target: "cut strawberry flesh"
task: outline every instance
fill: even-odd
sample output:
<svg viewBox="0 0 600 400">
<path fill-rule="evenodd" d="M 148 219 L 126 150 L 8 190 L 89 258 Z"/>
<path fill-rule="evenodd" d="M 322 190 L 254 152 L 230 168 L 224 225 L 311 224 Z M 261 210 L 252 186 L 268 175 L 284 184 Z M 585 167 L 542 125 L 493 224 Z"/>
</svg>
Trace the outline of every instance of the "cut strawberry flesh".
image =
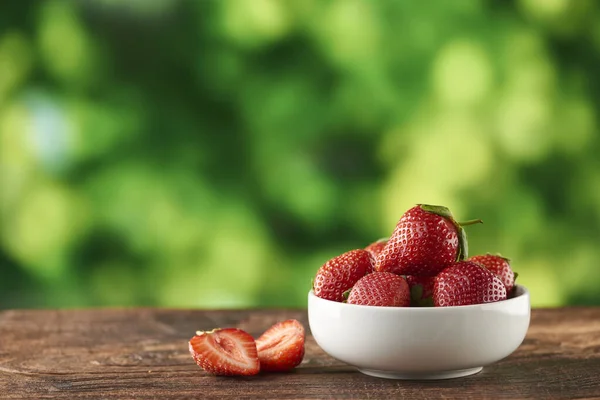
<svg viewBox="0 0 600 400">
<path fill-rule="evenodd" d="M 297 320 L 288 320 L 276 324 L 270 328 L 256 341 L 261 370 L 268 371 L 286 371 L 292 369 L 301 363 L 304 355 L 304 344 L 305 334 L 303 326 Z"/>
<path fill-rule="evenodd" d="M 226 329 L 218 329 L 208 332 L 199 332 L 189 341 L 189 350 L 197 364 L 206 371 L 218 375 L 254 375 L 258 373 L 260 368 L 255 341 L 249 334 L 241 330 L 233 328 Z"/>
</svg>

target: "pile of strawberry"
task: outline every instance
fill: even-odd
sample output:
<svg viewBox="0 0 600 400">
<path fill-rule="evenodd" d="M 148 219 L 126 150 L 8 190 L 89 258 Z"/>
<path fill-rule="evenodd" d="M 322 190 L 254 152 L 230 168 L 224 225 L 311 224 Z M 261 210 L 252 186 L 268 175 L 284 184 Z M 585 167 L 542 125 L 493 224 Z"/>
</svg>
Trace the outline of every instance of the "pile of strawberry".
<svg viewBox="0 0 600 400">
<path fill-rule="evenodd" d="M 516 274 L 512 270 L 508 259 L 497 255 L 479 255 L 468 258 L 467 238 L 463 226 L 482 222 L 478 220 L 457 223 L 447 207 L 419 204 L 403 214 L 390 238 L 377 241 L 362 249 L 352 250 L 330 260 L 320 267 L 313 282 L 313 293 L 323 299 L 360 305 L 402 307 L 415 306 L 433 306 L 437 307 L 471 305 L 501 301 L 513 295 Z"/>
</svg>

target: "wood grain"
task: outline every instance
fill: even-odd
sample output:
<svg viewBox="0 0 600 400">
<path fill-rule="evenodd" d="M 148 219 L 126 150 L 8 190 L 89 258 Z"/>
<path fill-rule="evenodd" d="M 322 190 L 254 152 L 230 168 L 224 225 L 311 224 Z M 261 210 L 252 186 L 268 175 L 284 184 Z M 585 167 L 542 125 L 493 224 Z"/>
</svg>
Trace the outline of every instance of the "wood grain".
<svg viewBox="0 0 600 400">
<path fill-rule="evenodd" d="M 196 330 L 207 330 L 216 327 L 239 327 L 256 336 L 276 321 L 291 318 L 299 319 L 308 328 L 306 312 L 302 310 L 280 310 L 216 311 L 144 309 L 6 311 L 0 312 L 0 399 L 35 398 L 81 399 L 172 398 L 295 398 L 417 398 L 421 399 L 438 398 L 536 398 L 555 399 L 600 398 L 600 308 L 533 309 L 530 329 L 522 346 L 507 359 L 487 367 L 480 373 L 470 377 L 451 380 L 422 382 L 385 380 L 366 376 L 324 354 L 309 334 L 304 362 L 295 372 L 283 374 L 263 374 L 248 378 L 226 378 L 207 375 L 195 365 L 187 350 L 187 342 Z"/>
</svg>

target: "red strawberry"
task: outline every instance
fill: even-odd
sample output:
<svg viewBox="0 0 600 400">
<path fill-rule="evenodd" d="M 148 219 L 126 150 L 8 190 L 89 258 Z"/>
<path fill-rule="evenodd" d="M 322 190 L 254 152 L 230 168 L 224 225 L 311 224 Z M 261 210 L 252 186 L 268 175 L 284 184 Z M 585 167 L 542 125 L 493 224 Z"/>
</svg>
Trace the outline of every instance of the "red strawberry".
<svg viewBox="0 0 600 400">
<path fill-rule="evenodd" d="M 386 238 L 382 238 L 377 241 L 372 243 L 366 247 L 365 248 L 366 251 L 370 252 L 374 259 L 377 259 L 378 256 L 384 248 L 387 243 L 388 239 Z"/>
<path fill-rule="evenodd" d="M 262 371 L 287 371 L 292 369 L 299 365 L 303 359 L 305 351 L 304 345 L 305 337 L 305 333 L 304 328 L 300 322 L 292 319 L 275 324 L 259 337 L 256 341 L 260 363 L 260 367 Z"/>
<path fill-rule="evenodd" d="M 478 264 L 468 261 L 462 261 L 453 264 L 445 269 L 434 278 L 434 283 L 433 302 L 436 307 L 469 305 L 496 302 L 507 299 L 506 288 L 498 276 Z"/>
<path fill-rule="evenodd" d="M 375 272 L 362 278 L 353 286 L 346 303 L 350 304 L 376 306 L 399 307 L 408 307 L 410 304 L 410 290 L 404 277 L 388 272 Z"/>
<path fill-rule="evenodd" d="M 206 332 L 199 331 L 189 342 L 189 350 L 197 364 L 203 369 L 208 372 L 217 375 L 253 375 L 258 374 L 260 367 L 256 344 L 251 335 L 242 330 L 234 328 L 228 328 L 226 329 L 217 329 Z"/>
<path fill-rule="evenodd" d="M 372 271 L 373 267 L 373 261 L 369 252 L 362 249 L 347 252 L 328 261 L 319 269 L 314 280 L 313 286 L 314 294 L 320 298 L 341 302 L 344 300 L 343 293 L 349 289 L 361 278 Z"/>
<path fill-rule="evenodd" d="M 403 214 L 387 244 L 376 260 L 375 271 L 385 271 L 403 275 L 428 276 L 434 276 L 450 263 L 463 260 L 467 257 L 467 242 L 465 233 L 461 226 L 481 222 L 479 219 L 460 224 L 455 221 L 449 209 L 445 207 L 420 204 L 412 208 Z"/>
<path fill-rule="evenodd" d="M 513 289 L 515 281 L 515 274 L 511 268 L 509 259 L 496 255 L 488 254 L 484 255 L 479 255 L 471 257 L 468 260 L 479 264 L 496 274 L 503 282 L 506 287 L 507 293 L 511 293 Z"/>
<path fill-rule="evenodd" d="M 406 279 L 410 289 L 411 295 L 411 306 L 419 306 L 423 307 L 428 306 L 433 306 L 433 302 L 432 297 L 433 291 L 434 277 L 424 277 L 409 275 Z"/>
</svg>

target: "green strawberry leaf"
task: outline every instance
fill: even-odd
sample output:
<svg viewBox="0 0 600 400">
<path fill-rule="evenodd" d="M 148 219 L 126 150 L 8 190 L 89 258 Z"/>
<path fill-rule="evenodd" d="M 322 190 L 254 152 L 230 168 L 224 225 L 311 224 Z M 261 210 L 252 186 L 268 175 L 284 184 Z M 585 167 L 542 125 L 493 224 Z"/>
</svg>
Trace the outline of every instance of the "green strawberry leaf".
<svg viewBox="0 0 600 400">
<path fill-rule="evenodd" d="M 433 298 L 431 296 L 423 299 L 411 299 L 411 307 L 432 307 L 434 306 L 433 302 Z"/>
<path fill-rule="evenodd" d="M 422 285 L 418 284 L 416 285 L 414 285 L 411 289 L 411 301 L 417 302 L 422 299 L 421 298 L 423 293 L 423 289 Z"/>
<path fill-rule="evenodd" d="M 351 287 L 350 289 L 349 289 L 344 292 L 343 291 L 343 295 L 344 301 L 342 302 L 346 302 L 349 296 L 352 289 Z"/>
<path fill-rule="evenodd" d="M 468 245 L 466 233 L 462 227 L 478 223 L 482 223 L 483 221 L 479 219 L 467 221 L 460 223 L 455 220 L 451 212 L 447 207 L 434 205 L 419 204 L 419 207 L 424 211 L 438 215 L 448 220 L 456 227 L 459 243 L 457 254 L 456 261 L 462 261 L 468 258 Z"/>
<path fill-rule="evenodd" d="M 457 228 L 459 239 L 459 248 L 456 261 L 462 261 L 468 259 L 468 243 L 467 236 L 466 232 L 463 227 L 466 226 L 475 224 L 479 223 L 483 223 L 483 221 L 479 219 L 474 220 L 470 220 L 465 222 L 460 222 L 452 221 Z"/>
<path fill-rule="evenodd" d="M 510 264 L 511 260 L 508 258 L 501 255 L 500 253 L 492 254 L 488 252 L 489 253 L 485 253 L 490 256 L 495 256 L 501 258 L 506 261 L 506 262 Z"/>
<path fill-rule="evenodd" d="M 468 258 L 468 242 L 466 232 L 459 224 L 458 228 L 459 244 L 457 258 L 456 260 L 457 262 L 465 260 Z"/>
<path fill-rule="evenodd" d="M 434 306 L 433 299 L 432 297 L 427 297 L 429 298 L 421 299 L 419 302 L 419 307 L 432 307 Z"/>
<path fill-rule="evenodd" d="M 451 212 L 447 207 L 434 205 L 421 204 L 419 205 L 421 209 L 427 212 L 433 213 L 440 216 L 450 220 L 454 222 L 454 218 Z"/>
</svg>

